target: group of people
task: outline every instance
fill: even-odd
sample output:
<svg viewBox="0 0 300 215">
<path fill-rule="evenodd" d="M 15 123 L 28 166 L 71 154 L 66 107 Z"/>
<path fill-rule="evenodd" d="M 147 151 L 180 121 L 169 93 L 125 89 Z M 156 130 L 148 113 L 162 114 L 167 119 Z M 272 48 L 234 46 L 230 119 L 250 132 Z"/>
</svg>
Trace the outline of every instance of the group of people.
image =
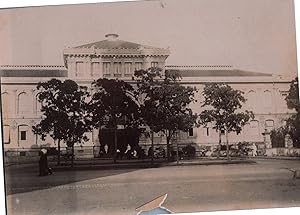
<svg viewBox="0 0 300 215">
<path fill-rule="evenodd" d="M 131 145 L 127 143 L 126 150 L 122 152 L 119 148 L 116 149 L 116 153 L 117 159 L 123 159 L 124 155 L 127 159 L 131 159 L 138 158 L 138 153 L 136 149 L 132 149 Z M 103 155 L 104 157 L 107 156 L 111 155 L 109 151 L 109 147 L 106 143 L 103 148 L 103 150 L 100 150 L 99 154 L 102 158 Z"/>
<path fill-rule="evenodd" d="M 131 148 L 130 144 L 128 144 L 125 151 L 123 152 L 122 153 L 120 149 L 117 149 L 117 159 L 123 159 L 124 154 L 125 155 L 127 159 L 133 159 L 138 158 L 138 154 L 136 150 Z"/>
</svg>

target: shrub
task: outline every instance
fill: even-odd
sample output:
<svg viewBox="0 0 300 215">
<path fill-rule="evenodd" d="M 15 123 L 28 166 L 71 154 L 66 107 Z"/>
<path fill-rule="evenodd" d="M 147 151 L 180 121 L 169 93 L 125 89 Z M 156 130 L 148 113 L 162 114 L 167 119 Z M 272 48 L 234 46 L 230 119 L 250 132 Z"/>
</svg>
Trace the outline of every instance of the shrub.
<svg viewBox="0 0 300 215">
<path fill-rule="evenodd" d="M 252 150 L 252 145 L 250 143 L 246 142 L 239 142 L 238 144 L 233 147 L 233 144 L 230 148 L 231 156 L 241 157 L 242 156 L 248 156 L 249 154 L 253 149 Z"/>
<path fill-rule="evenodd" d="M 271 137 L 270 135 L 272 146 L 273 148 L 284 147 L 285 145 L 285 137 L 287 133 L 285 129 L 281 127 L 282 128 L 275 129 L 277 130 L 272 130 L 271 133 Z"/>
<path fill-rule="evenodd" d="M 182 148 L 183 156 L 189 158 L 195 158 L 196 151 L 195 147 L 190 144 Z"/>
</svg>

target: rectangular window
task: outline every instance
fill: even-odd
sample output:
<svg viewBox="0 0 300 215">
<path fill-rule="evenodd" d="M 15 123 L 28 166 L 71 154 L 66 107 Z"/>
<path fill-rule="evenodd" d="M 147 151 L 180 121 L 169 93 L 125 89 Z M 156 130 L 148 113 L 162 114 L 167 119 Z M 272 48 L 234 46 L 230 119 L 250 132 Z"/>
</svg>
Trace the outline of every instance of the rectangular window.
<svg viewBox="0 0 300 215">
<path fill-rule="evenodd" d="M 193 128 L 190 128 L 188 131 L 188 136 L 192 137 L 193 136 L 194 136 Z"/>
<path fill-rule="evenodd" d="M 91 76 L 97 76 L 95 75 L 99 74 L 99 62 L 93 62 L 92 65 L 91 72 Z"/>
<path fill-rule="evenodd" d="M 155 67 L 154 68 L 158 67 L 158 62 L 151 62 L 151 67 Z"/>
<path fill-rule="evenodd" d="M 130 62 L 126 62 L 124 65 L 125 69 L 124 72 L 125 76 L 131 76 L 132 74 L 132 63 Z"/>
<path fill-rule="evenodd" d="M 209 128 L 207 126 L 206 131 L 206 136 L 209 136 Z"/>
<path fill-rule="evenodd" d="M 84 74 L 84 63 L 82 62 L 76 62 L 76 76 L 83 76 Z"/>
<path fill-rule="evenodd" d="M 20 134 L 21 135 L 20 140 L 26 140 L 27 136 L 26 138 L 27 132 L 25 131 L 21 131 Z"/>
<path fill-rule="evenodd" d="M 274 127 L 274 121 L 272 120 L 266 120 L 265 125 L 266 123 L 266 127 Z"/>
<path fill-rule="evenodd" d="M 142 62 L 136 62 L 135 65 L 135 70 L 138 71 L 136 70 L 141 70 L 142 68 L 142 64 L 143 66 Z"/>
<path fill-rule="evenodd" d="M 274 128 L 274 121 L 272 120 L 266 120 L 265 123 L 265 127 L 268 131 L 272 131 Z"/>
<path fill-rule="evenodd" d="M 3 130 L 4 134 L 3 132 L 4 144 L 9 144 L 10 142 L 10 127 L 8 125 L 4 125 Z"/>
<path fill-rule="evenodd" d="M 110 76 L 111 72 L 110 69 L 111 63 L 109 62 L 104 62 L 103 65 L 103 76 L 105 77 Z"/>
<path fill-rule="evenodd" d="M 251 120 L 253 121 L 250 121 L 250 128 L 248 132 L 246 133 L 251 136 L 251 135 L 255 135 L 256 136 L 260 134 L 259 129 L 259 122 L 255 120 Z"/>
<path fill-rule="evenodd" d="M 121 62 L 115 62 L 114 65 L 114 76 L 117 77 L 121 77 L 122 74 L 121 69 Z"/>
</svg>

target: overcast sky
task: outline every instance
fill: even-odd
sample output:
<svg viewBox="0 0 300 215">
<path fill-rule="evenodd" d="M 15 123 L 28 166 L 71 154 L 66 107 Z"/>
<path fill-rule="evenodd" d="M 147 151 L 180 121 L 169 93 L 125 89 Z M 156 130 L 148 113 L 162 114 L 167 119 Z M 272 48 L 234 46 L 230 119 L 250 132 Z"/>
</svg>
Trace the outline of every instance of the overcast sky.
<svg viewBox="0 0 300 215">
<path fill-rule="evenodd" d="M 90 4 L 25 8 L 0 10 L 0 64 L 22 64 L 63 65 L 62 51 L 65 48 L 105 39 L 104 35 L 108 33 L 116 33 L 120 35 L 120 39 L 165 48 L 170 47 L 171 54 L 167 61 L 168 65 L 231 65 L 236 68 L 252 71 L 279 74 L 297 74 L 294 11 L 292 0 L 162 0 L 160 1 L 146 1 L 111 3 Z"/>
</svg>

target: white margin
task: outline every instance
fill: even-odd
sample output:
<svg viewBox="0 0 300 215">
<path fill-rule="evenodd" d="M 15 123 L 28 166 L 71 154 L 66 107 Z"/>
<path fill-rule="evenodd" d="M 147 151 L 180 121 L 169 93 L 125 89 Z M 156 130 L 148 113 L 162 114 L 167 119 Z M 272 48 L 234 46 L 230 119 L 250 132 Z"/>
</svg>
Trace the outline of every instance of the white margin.
<svg viewBox="0 0 300 215">
<path fill-rule="evenodd" d="M 17 0 L 2 0 L 0 3 L 0 8 L 18 7 L 35 6 L 50 5 L 71 4 L 88 3 L 111 2 L 117 2 L 117 0 L 100 0 L 96 1 L 86 0 L 42 0 L 44 1 L 38 0 L 29 0 L 25 1 Z M 295 207 L 293 208 L 289 208 L 267 209 L 247 210 L 231 211 L 207 212 L 195 213 L 181 213 L 181 215 L 194 215 L 198 214 L 205 215 L 237 215 L 235 214 L 242 215 L 260 215 L 271 214 L 275 215 L 284 214 L 288 214 L 293 215 L 300 214 L 300 207 Z M 0 214 L 6 214 L 5 206 L 4 184 L 3 171 L 3 162 L 0 163 Z M 300 0 L 294 0 L 295 8 L 296 29 L 297 41 L 297 50 L 300 50 L 299 39 L 300 41 Z M 298 68 L 298 78 L 300 75 L 300 54 L 297 54 Z M 1 147 L 0 158 L 3 161 L 3 156 L 2 149 Z M 0 129 L 0 138 L 2 135 L 2 129 Z M 2 127 L 1 120 L 0 122 L 0 128 Z M 125 0 L 127 1 L 134 1 L 132 0 Z M 123 2 L 124 0 L 118 0 Z M 2 138 L 0 142 L 2 143 Z"/>
</svg>

